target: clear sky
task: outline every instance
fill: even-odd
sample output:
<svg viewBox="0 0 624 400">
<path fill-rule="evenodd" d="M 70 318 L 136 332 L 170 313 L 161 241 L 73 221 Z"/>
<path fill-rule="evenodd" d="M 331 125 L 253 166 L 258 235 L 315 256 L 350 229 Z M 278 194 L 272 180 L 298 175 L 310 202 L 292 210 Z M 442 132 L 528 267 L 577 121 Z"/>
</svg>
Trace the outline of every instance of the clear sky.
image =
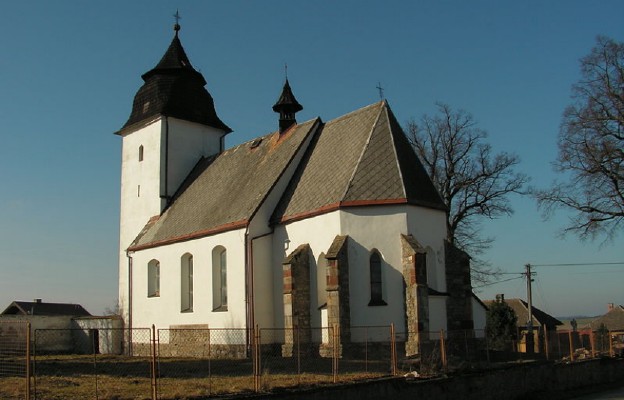
<svg viewBox="0 0 624 400">
<path fill-rule="evenodd" d="M 116 304 L 120 159 L 121 138 L 113 134 L 127 121 L 134 95 L 142 83 L 140 75 L 155 66 L 173 38 L 173 14 L 179 9 L 182 27 L 180 38 L 193 65 L 203 73 L 221 119 L 235 131 L 225 141 L 228 147 L 277 129 L 277 116 L 271 110 L 283 83 L 285 62 L 293 91 L 305 110 L 298 114 L 299 122 L 319 116 L 326 121 L 379 100 L 378 81 L 400 123 L 435 111 L 436 100 L 473 113 L 496 150 L 514 152 L 522 158 L 518 169 L 530 175 L 534 186 L 545 187 L 554 177 L 551 165 L 557 154 L 556 139 L 563 109 L 570 101 L 570 86 L 579 79 L 579 59 L 589 53 L 599 33 L 624 42 L 624 2 L 618 1 L 294 1 L 35 1 L 3 3 L 3 30 L 0 63 L 0 310 L 12 301 L 42 298 L 46 301 L 80 303 L 94 314 Z M 508 273 L 522 273 L 525 264 L 624 262 L 624 233 L 611 242 L 581 242 L 574 237 L 558 238 L 557 233 L 567 218 L 564 212 L 543 223 L 532 199 L 513 197 L 514 216 L 484 223 L 484 233 L 497 239 L 485 258 Z M 534 304 L 555 316 L 601 314 L 609 302 L 624 304 L 624 265 L 607 266 L 535 267 Z M 525 298 L 525 280 L 517 279 L 479 289 L 478 295 L 485 300 L 498 293 Z"/>
</svg>

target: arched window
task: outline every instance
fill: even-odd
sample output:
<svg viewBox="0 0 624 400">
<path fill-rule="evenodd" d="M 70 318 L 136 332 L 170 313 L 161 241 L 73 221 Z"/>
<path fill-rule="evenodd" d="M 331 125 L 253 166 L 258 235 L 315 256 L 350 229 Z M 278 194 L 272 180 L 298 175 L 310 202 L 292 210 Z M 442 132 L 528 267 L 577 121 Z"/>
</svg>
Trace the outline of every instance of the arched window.
<svg viewBox="0 0 624 400">
<path fill-rule="evenodd" d="M 144 155 L 144 149 L 143 145 L 140 145 L 139 148 L 138 156 L 138 160 L 139 162 L 143 161 Z"/>
<path fill-rule="evenodd" d="M 181 263 L 181 312 L 193 312 L 193 256 L 188 253 L 182 256 Z"/>
<path fill-rule="evenodd" d="M 213 311 L 227 311 L 227 254 L 226 249 L 222 246 L 216 246 L 212 252 L 212 277 Z"/>
<path fill-rule="evenodd" d="M 369 258 L 370 284 L 370 299 L 369 306 L 373 306 L 388 305 L 383 299 L 382 268 L 381 257 L 377 250 L 373 250 Z"/>
<path fill-rule="evenodd" d="M 148 275 L 148 294 L 147 292 L 148 297 L 160 297 L 160 264 L 158 260 L 152 259 L 148 264 L 148 269 L 147 267 Z"/>
</svg>

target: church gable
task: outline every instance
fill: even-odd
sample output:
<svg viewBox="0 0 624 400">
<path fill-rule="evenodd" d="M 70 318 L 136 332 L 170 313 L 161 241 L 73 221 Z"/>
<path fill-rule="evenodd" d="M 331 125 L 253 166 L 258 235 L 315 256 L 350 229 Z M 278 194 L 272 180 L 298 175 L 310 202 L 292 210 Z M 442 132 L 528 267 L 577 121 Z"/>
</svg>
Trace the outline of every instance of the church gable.
<svg viewBox="0 0 624 400">
<path fill-rule="evenodd" d="M 316 143 L 311 148 L 280 202 L 272 218 L 274 222 L 285 222 L 305 218 L 344 207 L 380 204 L 411 204 L 445 210 L 444 205 L 427 174 L 385 101 L 382 101 L 328 122 L 324 125 Z"/>
<path fill-rule="evenodd" d="M 289 164 L 308 136 L 314 133 L 316 119 L 299 125 L 283 134 L 274 133 L 237 146 L 209 159 L 202 159 L 198 164 L 174 199 L 170 207 L 156 220 L 151 222 L 133 244 L 130 250 L 135 250 L 208 235 L 245 226 L 266 197 L 284 170 Z"/>
</svg>

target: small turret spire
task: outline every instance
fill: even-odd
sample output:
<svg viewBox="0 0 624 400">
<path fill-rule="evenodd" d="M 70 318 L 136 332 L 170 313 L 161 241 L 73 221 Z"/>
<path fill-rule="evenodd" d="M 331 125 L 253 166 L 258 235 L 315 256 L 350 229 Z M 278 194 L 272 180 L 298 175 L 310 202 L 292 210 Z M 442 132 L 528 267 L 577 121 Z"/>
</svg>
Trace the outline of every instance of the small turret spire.
<svg viewBox="0 0 624 400">
<path fill-rule="evenodd" d="M 280 96 L 276 104 L 272 107 L 275 112 L 280 114 L 279 125 L 279 133 L 283 132 L 296 123 L 295 114 L 303 109 L 303 105 L 299 104 L 293 94 L 287 76 Z M 285 72 L 287 72 L 287 66 L 285 66 Z"/>
</svg>

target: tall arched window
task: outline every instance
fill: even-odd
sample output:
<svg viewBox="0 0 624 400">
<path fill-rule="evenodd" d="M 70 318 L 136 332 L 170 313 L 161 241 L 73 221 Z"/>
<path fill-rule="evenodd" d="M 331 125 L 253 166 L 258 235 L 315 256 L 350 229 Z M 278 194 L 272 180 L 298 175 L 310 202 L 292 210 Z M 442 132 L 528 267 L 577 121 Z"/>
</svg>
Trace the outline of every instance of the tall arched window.
<svg viewBox="0 0 624 400">
<path fill-rule="evenodd" d="M 148 264 L 148 269 L 147 267 L 148 275 L 148 294 L 147 292 L 148 297 L 156 297 L 160 296 L 160 264 L 158 260 L 152 259 Z"/>
<path fill-rule="evenodd" d="M 222 246 L 216 246 L 212 252 L 212 277 L 213 311 L 227 311 L 227 254 L 226 249 Z"/>
<path fill-rule="evenodd" d="M 377 250 L 373 250 L 369 258 L 370 284 L 370 299 L 369 306 L 378 306 L 387 304 L 383 299 L 382 268 L 381 257 Z"/>
<path fill-rule="evenodd" d="M 181 263 L 181 312 L 193 312 L 193 256 L 188 253 L 182 256 Z"/>
<path fill-rule="evenodd" d="M 145 146 L 141 145 L 139 146 L 138 159 L 139 162 L 143 161 L 144 155 L 144 147 Z"/>
</svg>

